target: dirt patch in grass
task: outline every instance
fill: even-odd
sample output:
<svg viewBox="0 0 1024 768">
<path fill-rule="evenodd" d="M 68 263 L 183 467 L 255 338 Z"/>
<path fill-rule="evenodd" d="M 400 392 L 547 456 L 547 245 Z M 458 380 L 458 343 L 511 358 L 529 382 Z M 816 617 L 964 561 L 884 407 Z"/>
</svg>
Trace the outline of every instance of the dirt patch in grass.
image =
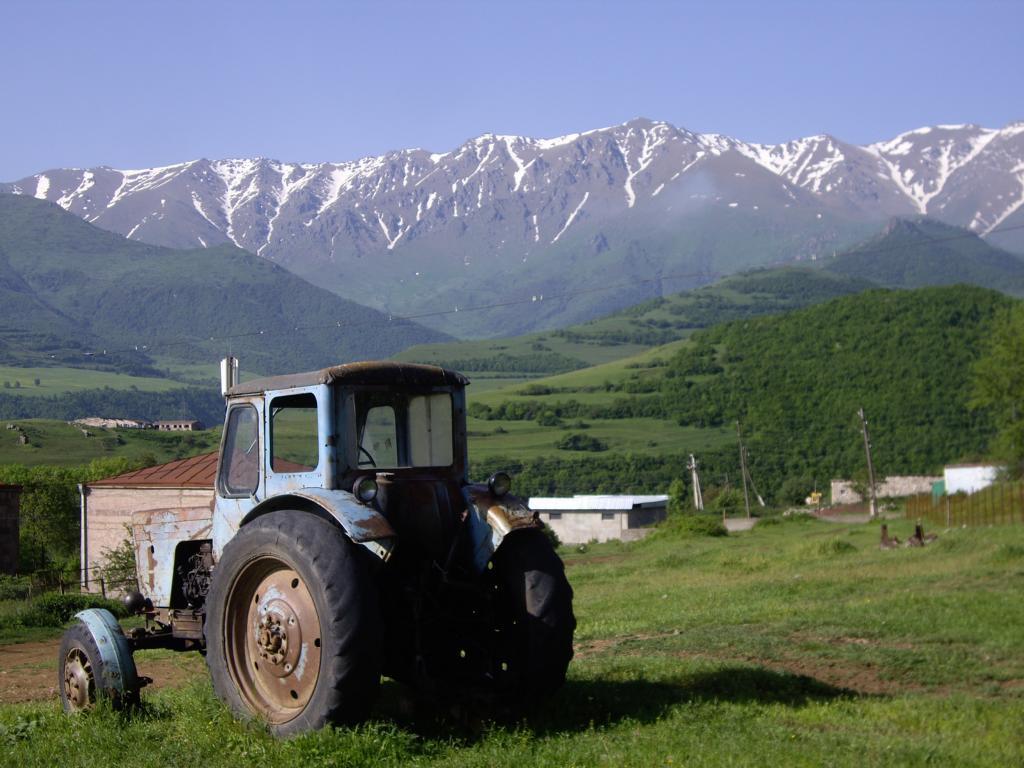
<svg viewBox="0 0 1024 768">
<path fill-rule="evenodd" d="M 0 647 L 0 704 L 8 704 L 57 699 L 57 675 L 59 639 L 7 645 Z M 177 654 L 154 652 L 140 652 L 135 655 L 138 672 L 141 676 L 151 677 L 154 681 L 146 690 L 180 687 L 199 675 L 206 673 L 205 663 L 197 653 Z"/>
<path fill-rule="evenodd" d="M 937 689 L 883 677 L 875 667 L 846 660 L 788 656 L 781 658 L 763 658 L 750 655 L 700 651 L 621 648 L 625 644 L 663 639 L 679 635 L 677 631 L 657 634 L 637 634 L 589 641 L 577 645 L 575 656 L 577 660 L 613 652 L 618 655 L 648 655 L 653 653 L 684 659 L 756 666 L 768 670 L 811 678 L 838 689 L 864 695 L 891 695 L 919 691 L 937 692 Z M 862 638 L 842 638 L 857 643 Z"/>
</svg>

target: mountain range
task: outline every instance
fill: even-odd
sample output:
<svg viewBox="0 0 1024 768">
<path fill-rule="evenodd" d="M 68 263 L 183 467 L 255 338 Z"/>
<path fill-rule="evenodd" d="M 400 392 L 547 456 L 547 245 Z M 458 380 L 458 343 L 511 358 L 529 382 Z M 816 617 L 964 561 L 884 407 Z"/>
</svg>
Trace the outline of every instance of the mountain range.
<svg viewBox="0 0 1024 768">
<path fill-rule="evenodd" d="M 1 186 L 0 191 L 51 200 L 93 224 L 143 242 L 175 248 L 208 248 L 229 243 L 263 256 L 340 295 L 397 315 L 537 298 L 535 303 L 485 313 L 456 313 L 425 320 L 459 335 L 505 335 L 586 320 L 649 298 L 691 288 L 742 268 L 821 258 L 874 234 L 889 217 L 923 215 L 970 230 L 1012 251 L 1024 251 L 1024 230 L 998 231 L 1024 222 L 1024 121 L 993 129 L 970 125 L 924 127 L 875 144 L 860 147 L 824 134 L 776 145 L 755 144 L 713 133 L 696 133 L 664 123 L 637 118 L 622 125 L 549 139 L 486 134 L 442 154 L 414 148 L 350 162 L 290 163 L 267 159 L 194 160 L 159 168 L 124 170 L 106 168 L 50 170 Z M 591 293 L 567 303 L 557 296 L 593 289 Z"/>
<path fill-rule="evenodd" d="M 173 361 L 211 363 L 229 352 L 241 356 L 248 370 L 271 373 L 316 368 L 348 360 L 386 357 L 412 344 L 445 340 L 445 335 L 412 322 L 395 320 L 309 283 L 285 269 L 230 244 L 179 251 L 132 241 L 92 225 L 50 203 L 23 196 L 0 195 L 0 364 L 20 365 L 47 364 L 101 367 L 152 374 L 154 366 Z"/>
</svg>

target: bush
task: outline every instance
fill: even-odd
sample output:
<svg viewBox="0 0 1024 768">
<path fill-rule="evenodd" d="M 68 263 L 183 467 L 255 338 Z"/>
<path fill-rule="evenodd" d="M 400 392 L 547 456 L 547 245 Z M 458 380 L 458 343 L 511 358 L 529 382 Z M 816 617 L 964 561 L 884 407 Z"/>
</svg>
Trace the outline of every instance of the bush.
<svg viewBox="0 0 1024 768">
<path fill-rule="evenodd" d="M 20 576 L 0 575 L 0 600 L 26 600 L 31 590 L 31 582 L 30 577 L 24 576 Z"/>
<path fill-rule="evenodd" d="M 89 608 L 105 608 L 119 618 L 127 615 L 123 605 L 117 601 L 86 593 L 75 593 L 67 594 L 51 593 L 42 596 L 31 603 L 27 609 L 18 616 L 18 623 L 26 627 L 58 627 L 67 623 L 80 611 Z"/>
<path fill-rule="evenodd" d="M 820 543 L 817 548 L 818 554 L 828 556 L 846 554 L 857 551 L 856 547 L 848 541 L 834 537 Z"/>
<path fill-rule="evenodd" d="M 563 450 L 599 452 L 608 450 L 608 445 L 603 441 L 590 435 L 574 433 L 565 436 L 554 444 L 558 449 Z"/>
<path fill-rule="evenodd" d="M 651 538 L 656 537 L 686 538 L 706 536 L 717 537 L 727 536 L 728 532 L 720 519 L 712 515 L 679 513 L 669 515 L 663 522 L 659 524 Z"/>
</svg>

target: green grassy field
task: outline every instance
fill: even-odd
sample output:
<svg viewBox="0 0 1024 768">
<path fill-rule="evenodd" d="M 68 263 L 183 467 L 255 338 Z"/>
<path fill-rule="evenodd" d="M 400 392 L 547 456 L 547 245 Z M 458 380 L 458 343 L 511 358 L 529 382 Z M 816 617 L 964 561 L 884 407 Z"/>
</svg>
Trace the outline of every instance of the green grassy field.
<svg viewBox="0 0 1024 768">
<path fill-rule="evenodd" d="M 772 524 L 723 539 L 656 538 L 638 544 L 597 546 L 565 555 L 578 618 L 577 649 L 565 688 L 526 721 L 512 724 L 427 713 L 410 714 L 396 685 L 387 683 L 373 721 L 358 729 L 330 729 L 282 742 L 274 741 L 258 724 L 237 723 L 215 699 L 205 674 L 178 689 L 143 694 L 143 710 L 126 716 L 108 711 L 66 718 L 53 701 L 0 707 L 0 750 L 20 766 L 105 765 L 131 757 L 132 765 L 233 765 L 270 762 L 311 766 L 821 766 L 1011 766 L 1024 764 L 1024 609 L 1019 598 L 1024 581 L 1024 526 L 941 532 L 940 539 L 925 549 L 878 551 L 878 526 L 797 521 Z M 898 520 L 890 525 L 903 538 L 912 524 Z"/>
<path fill-rule="evenodd" d="M 134 388 L 146 392 L 160 392 L 178 388 L 181 384 L 169 379 L 132 376 L 112 372 L 78 368 L 54 367 L 41 367 L 31 368 L 0 366 L 0 385 L 4 394 L 43 397 L 106 387 L 122 390 Z M 40 382 L 38 386 L 34 383 L 37 378 Z"/>
<path fill-rule="evenodd" d="M 29 419 L 25 420 L 9 420 L 0 424 L 0 464 L 18 464 L 33 466 L 45 464 L 67 466 L 86 464 L 96 458 L 121 457 L 136 459 L 152 456 L 158 463 L 215 450 L 219 448 L 220 428 L 188 433 L 160 432 L 153 430 L 87 428 L 91 436 L 87 438 L 79 427 L 55 420 Z M 17 438 L 23 433 L 27 436 L 30 444 L 20 445 Z M 8 423 L 18 426 L 22 431 L 5 429 Z"/>
</svg>

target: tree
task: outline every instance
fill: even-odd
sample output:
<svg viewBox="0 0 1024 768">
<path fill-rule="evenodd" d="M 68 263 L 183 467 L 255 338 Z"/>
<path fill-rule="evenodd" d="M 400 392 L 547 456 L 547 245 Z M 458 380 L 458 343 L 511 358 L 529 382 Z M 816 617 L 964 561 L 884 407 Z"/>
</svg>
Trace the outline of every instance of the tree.
<svg viewBox="0 0 1024 768">
<path fill-rule="evenodd" d="M 1012 474 L 1019 477 L 1024 471 L 1024 304 L 1017 303 L 1002 313 L 992 327 L 991 335 L 985 351 L 972 367 L 972 389 L 971 407 L 977 410 L 989 410 L 995 418 L 998 429 L 994 452 L 997 457 L 1009 462 Z"/>
</svg>

